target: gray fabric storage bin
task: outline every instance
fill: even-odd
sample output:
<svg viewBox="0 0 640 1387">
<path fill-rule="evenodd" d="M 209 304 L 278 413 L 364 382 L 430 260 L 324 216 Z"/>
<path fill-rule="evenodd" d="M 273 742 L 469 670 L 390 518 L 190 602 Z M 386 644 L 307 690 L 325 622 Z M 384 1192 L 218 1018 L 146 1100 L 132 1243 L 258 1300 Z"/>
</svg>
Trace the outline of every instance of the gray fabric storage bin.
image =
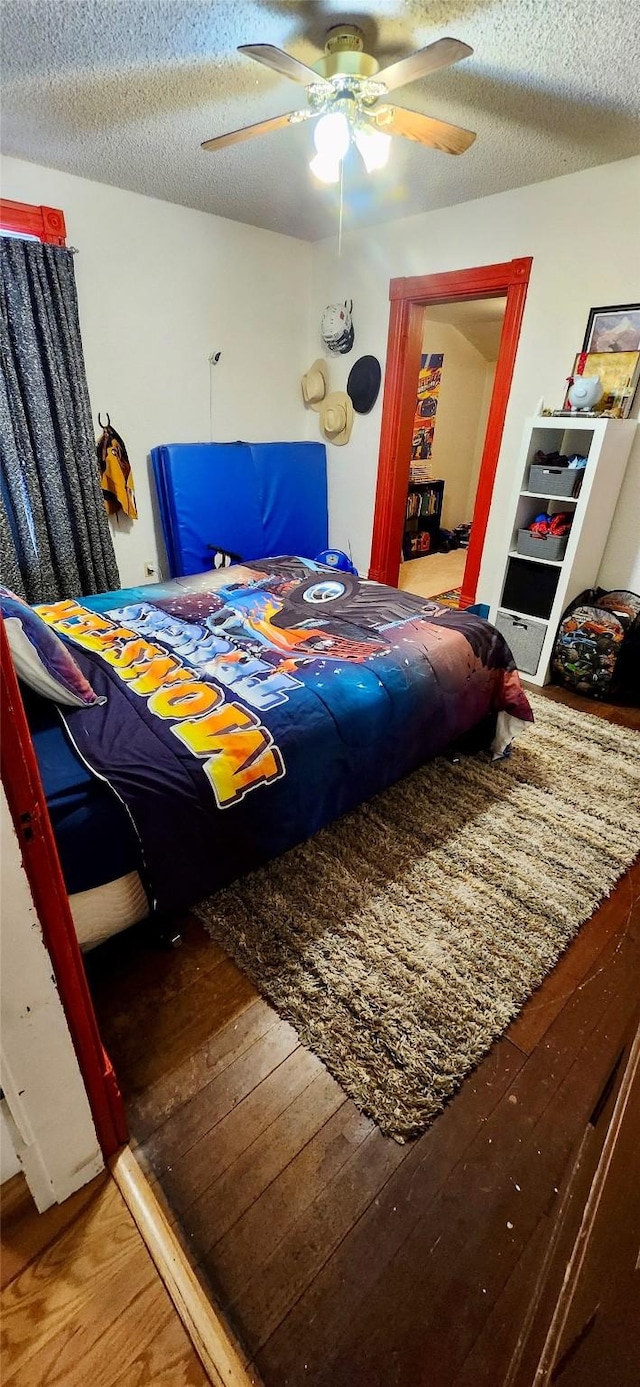
<svg viewBox="0 0 640 1387">
<path fill-rule="evenodd" d="M 549 535 L 545 537 L 537 536 L 527 529 L 519 529 L 518 533 L 517 550 L 519 554 L 545 560 L 561 561 L 564 557 L 568 539 L 568 535 L 562 536 Z"/>
<path fill-rule="evenodd" d="M 583 470 L 549 467 L 531 463 L 529 475 L 528 490 L 546 496 L 578 496 L 582 481 Z"/>
<path fill-rule="evenodd" d="M 511 650 L 518 670 L 523 673 L 535 675 L 547 629 L 546 624 L 534 621 L 528 616 L 517 616 L 498 610 L 495 623 L 496 627 L 504 637 Z"/>
</svg>

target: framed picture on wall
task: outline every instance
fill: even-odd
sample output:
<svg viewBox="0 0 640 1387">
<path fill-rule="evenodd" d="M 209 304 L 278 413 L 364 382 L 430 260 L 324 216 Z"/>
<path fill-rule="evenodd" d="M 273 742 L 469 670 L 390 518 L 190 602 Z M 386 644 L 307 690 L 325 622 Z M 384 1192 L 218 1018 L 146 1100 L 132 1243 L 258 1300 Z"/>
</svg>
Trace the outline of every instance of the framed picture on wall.
<svg viewBox="0 0 640 1387">
<path fill-rule="evenodd" d="M 617 353 L 636 352 L 640 350 L 640 303 L 616 306 L 593 308 L 590 311 L 582 352 L 601 353 L 613 352 Z"/>
</svg>

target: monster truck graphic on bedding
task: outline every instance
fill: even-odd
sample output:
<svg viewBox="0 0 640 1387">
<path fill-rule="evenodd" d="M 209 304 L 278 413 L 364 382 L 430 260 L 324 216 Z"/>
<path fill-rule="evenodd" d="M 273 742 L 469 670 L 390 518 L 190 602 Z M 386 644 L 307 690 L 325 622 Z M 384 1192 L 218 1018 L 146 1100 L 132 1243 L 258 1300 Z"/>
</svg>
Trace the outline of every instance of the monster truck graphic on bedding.
<svg viewBox="0 0 640 1387">
<path fill-rule="evenodd" d="M 406 594 L 391 592 L 382 594 L 379 586 L 365 582 L 348 573 L 328 572 L 325 568 L 296 582 L 300 565 L 298 560 L 289 560 L 285 573 L 269 574 L 249 587 L 231 584 L 218 590 L 216 596 L 220 606 L 208 619 L 209 630 L 227 634 L 235 643 L 255 652 L 275 649 L 297 661 L 321 657 L 360 662 L 389 653 L 391 646 L 388 637 L 389 627 L 438 609 L 431 604 Z M 254 563 L 251 568 L 258 569 L 262 566 Z"/>
</svg>

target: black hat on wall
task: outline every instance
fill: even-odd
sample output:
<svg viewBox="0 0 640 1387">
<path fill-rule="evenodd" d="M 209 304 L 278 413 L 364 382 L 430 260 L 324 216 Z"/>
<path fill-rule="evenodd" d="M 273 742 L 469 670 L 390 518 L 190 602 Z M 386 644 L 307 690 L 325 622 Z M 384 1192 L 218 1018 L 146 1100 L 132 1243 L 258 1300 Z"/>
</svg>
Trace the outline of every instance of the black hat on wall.
<svg viewBox="0 0 640 1387">
<path fill-rule="evenodd" d="M 358 359 L 354 364 L 349 374 L 346 389 L 356 412 L 362 414 L 367 414 L 373 408 L 379 392 L 381 380 L 381 367 L 378 359 L 369 354 Z"/>
</svg>

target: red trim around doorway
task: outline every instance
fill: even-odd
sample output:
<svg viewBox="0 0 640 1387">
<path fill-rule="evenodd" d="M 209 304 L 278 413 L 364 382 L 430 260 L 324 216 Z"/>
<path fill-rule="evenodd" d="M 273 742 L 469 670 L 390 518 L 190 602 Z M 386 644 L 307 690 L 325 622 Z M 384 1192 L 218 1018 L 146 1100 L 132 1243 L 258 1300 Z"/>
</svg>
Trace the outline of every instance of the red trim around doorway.
<svg viewBox="0 0 640 1387">
<path fill-rule="evenodd" d="M 102 1045 L 63 879 L 47 805 L 3 622 L 0 618 L 0 703 L 2 722 L 2 738 L 0 746 L 0 771 L 27 875 L 85 1086 L 101 1149 L 106 1161 L 129 1139 L 123 1103 L 109 1058 Z"/>
<path fill-rule="evenodd" d="M 391 302 L 372 549 L 369 577 L 397 587 L 411 451 L 411 442 L 422 341 L 424 309 L 429 304 L 506 295 L 507 301 L 476 496 L 471 539 L 468 551 L 460 605 L 466 608 L 474 602 L 506 413 L 532 262 L 530 257 L 497 264 L 425 276 L 394 279 L 390 282 L 389 295 Z"/>
</svg>

